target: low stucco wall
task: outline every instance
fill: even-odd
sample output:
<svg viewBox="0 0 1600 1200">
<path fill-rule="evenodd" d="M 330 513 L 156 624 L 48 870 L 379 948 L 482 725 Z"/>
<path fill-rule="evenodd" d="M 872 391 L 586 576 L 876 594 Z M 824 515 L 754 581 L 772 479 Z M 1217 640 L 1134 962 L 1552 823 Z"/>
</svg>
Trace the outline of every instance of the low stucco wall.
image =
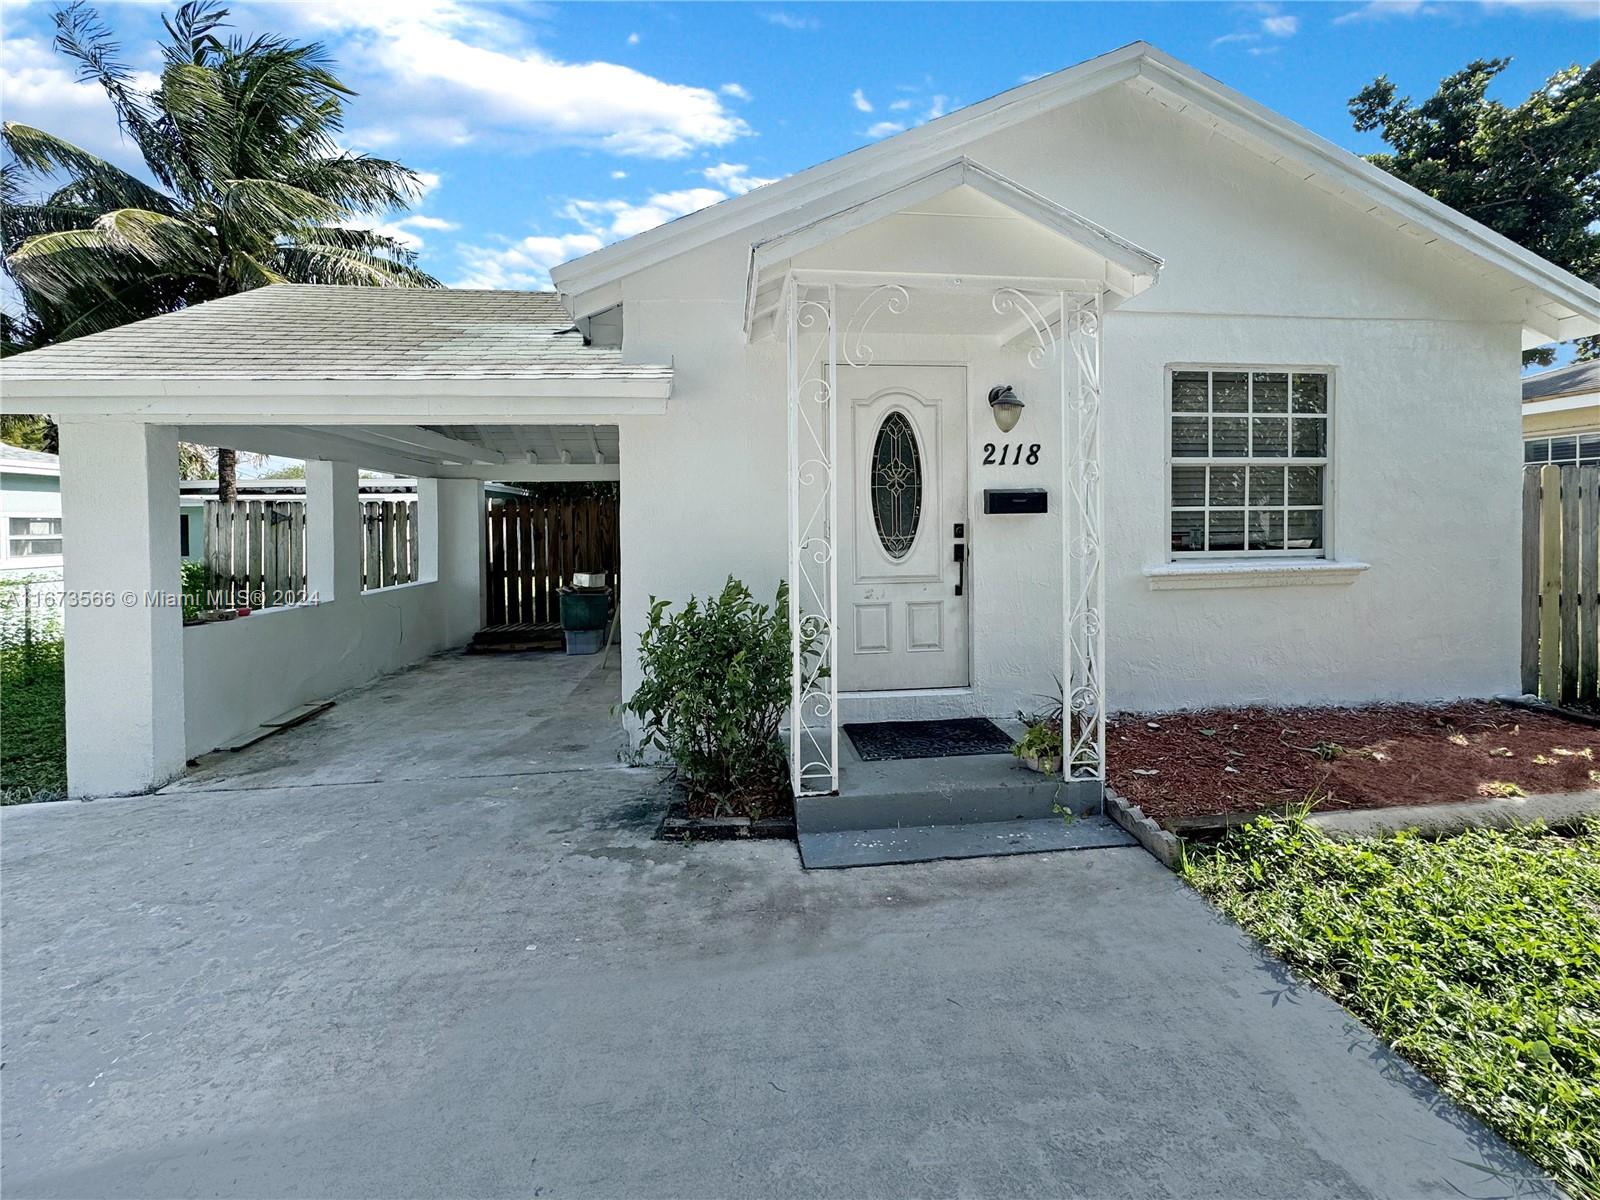
<svg viewBox="0 0 1600 1200">
<path fill-rule="evenodd" d="M 360 513 L 354 490 L 355 470 L 338 464 L 348 475 L 337 482 L 338 491 L 351 499 L 337 508 L 332 550 L 319 568 L 333 577 L 332 601 L 262 611 L 233 621 L 188 627 L 182 631 L 186 755 L 204 754 L 298 705 L 328 698 L 448 648 L 465 645 L 480 626 L 483 570 L 483 488 L 479 482 L 459 480 L 423 481 L 418 518 L 437 532 L 431 542 L 425 535 L 420 558 L 425 581 L 364 592 L 360 591 Z M 331 464 L 312 464 L 314 484 Z M 310 563 L 314 592 L 319 563 Z"/>
<path fill-rule="evenodd" d="M 452 627 L 444 585 L 435 582 L 403 585 L 364 594 L 352 600 L 268 610 L 230 622 L 187 627 L 184 631 L 184 675 L 187 754 L 194 758 L 299 705 L 326 698 L 470 639 L 475 628 Z"/>
</svg>

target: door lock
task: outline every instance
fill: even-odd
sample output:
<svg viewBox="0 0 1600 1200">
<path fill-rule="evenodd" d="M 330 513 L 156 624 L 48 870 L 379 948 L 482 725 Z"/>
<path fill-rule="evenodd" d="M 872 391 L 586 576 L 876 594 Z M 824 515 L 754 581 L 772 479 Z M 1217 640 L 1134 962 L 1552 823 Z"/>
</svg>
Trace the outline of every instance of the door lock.
<svg viewBox="0 0 1600 1200">
<path fill-rule="evenodd" d="M 959 566 L 958 579 L 955 589 L 955 596 L 960 597 L 964 595 L 967 560 L 967 548 L 963 540 L 964 536 L 964 523 L 954 523 L 953 534 L 956 540 L 953 547 L 953 561 Z"/>
</svg>

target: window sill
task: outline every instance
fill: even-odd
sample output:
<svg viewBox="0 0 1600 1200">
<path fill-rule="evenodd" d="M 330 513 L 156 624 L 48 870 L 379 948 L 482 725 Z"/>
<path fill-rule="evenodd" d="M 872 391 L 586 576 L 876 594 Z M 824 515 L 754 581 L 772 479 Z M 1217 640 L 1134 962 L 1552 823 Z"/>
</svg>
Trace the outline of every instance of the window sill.
<svg viewBox="0 0 1600 1200">
<path fill-rule="evenodd" d="M 1349 585 L 1370 565 L 1359 561 L 1310 559 L 1239 560 L 1189 560 L 1145 568 L 1144 573 L 1152 590 L 1206 589 L 1252 587 L 1282 587 L 1308 585 Z"/>
</svg>

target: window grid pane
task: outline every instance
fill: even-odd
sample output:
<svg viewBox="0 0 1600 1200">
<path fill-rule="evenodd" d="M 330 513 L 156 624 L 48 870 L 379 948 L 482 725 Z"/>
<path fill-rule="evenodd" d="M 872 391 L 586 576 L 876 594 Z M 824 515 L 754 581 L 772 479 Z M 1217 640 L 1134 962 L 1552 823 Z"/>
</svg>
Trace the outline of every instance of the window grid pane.
<svg viewBox="0 0 1600 1200">
<path fill-rule="evenodd" d="M 1327 374 L 1263 369 L 1174 370 L 1171 377 L 1171 550 L 1174 555 L 1322 555 L 1329 410 Z M 1600 461 L 1600 434 L 1596 434 L 1593 453 Z"/>
</svg>

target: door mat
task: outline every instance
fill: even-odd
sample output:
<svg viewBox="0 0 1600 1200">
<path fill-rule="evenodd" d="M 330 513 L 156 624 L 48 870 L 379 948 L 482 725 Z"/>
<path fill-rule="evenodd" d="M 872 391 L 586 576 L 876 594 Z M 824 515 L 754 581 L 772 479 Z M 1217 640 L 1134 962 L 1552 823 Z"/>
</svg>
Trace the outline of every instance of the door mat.
<svg viewBox="0 0 1600 1200">
<path fill-rule="evenodd" d="M 856 723 L 844 724 L 842 728 L 862 760 L 869 761 L 947 757 L 1010 753 L 1013 739 L 986 717 L 939 720 Z"/>
</svg>

